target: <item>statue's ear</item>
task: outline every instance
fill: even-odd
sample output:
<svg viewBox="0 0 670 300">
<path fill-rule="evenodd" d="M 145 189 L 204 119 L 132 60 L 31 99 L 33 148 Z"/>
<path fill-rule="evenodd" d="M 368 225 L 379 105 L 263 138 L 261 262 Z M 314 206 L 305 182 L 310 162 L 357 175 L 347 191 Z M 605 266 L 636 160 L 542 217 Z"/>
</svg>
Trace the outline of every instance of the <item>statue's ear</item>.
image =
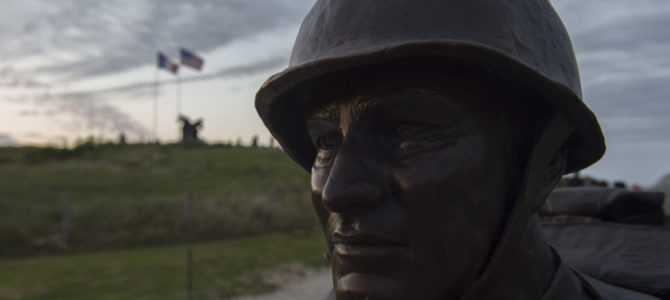
<svg viewBox="0 0 670 300">
<path fill-rule="evenodd" d="M 544 173 L 544 177 L 542 181 L 541 192 L 539 200 L 534 209 L 534 211 L 538 211 L 542 206 L 549 195 L 555 187 L 560 181 L 564 173 L 567 163 L 567 149 L 564 144 L 554 155 L 546 169 Z"/>
</svg>

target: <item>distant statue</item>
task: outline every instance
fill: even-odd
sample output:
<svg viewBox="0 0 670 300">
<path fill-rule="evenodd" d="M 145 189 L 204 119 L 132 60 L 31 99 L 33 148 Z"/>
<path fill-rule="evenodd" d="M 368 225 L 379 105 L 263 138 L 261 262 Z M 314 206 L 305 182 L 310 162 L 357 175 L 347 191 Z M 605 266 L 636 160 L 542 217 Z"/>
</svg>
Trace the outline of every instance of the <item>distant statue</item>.
<svg viewBox="0 0 670 300">
<path fill-rule="evenodd" d="M 259 136 L 255 135 L 252 137 L 251 146 L 253 148 L 258 148 L 258 137 Z"/>
<path fill-rule="evenodd" d="M 118 144 L 121 145 L 125 145 L 126 143 L 126 137 L 124 133 L 120 133 L 119 137 L 119 141 Z"/>
<path fill-rule="evenodd" d="M 181 143 L 203 143 L 198 137 L 198 130 L 202 127 L 203 119 L 198 119 L 195 123 L 191 123 L 189 119 L 185 115 L 180 115 L 178 120 L 182 123 L 182 136 Z"/>
</svg>

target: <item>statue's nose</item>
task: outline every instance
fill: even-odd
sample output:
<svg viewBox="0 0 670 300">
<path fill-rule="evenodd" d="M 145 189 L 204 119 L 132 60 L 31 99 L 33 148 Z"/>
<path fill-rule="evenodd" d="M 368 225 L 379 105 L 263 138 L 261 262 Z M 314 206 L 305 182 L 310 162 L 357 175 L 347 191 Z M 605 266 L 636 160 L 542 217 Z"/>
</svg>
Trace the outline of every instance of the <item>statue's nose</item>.
<svg viewBox="0 0 670 300">
<path fill-rule="evenodd" d="M 353 212 L 359 212 L 371 209 L 377 206 L 383 201 L 384 191 L 381 178 L 378 171 L 379 167 L 378 162 L 372 159 L 372 155 L 367 151 L 361 147 L 354 147 L 349 143 L 345 142 L 338 152 L 322 192 L 322 201 L 325 208 L 332 212 L 340 213 Z"/>
</svg>

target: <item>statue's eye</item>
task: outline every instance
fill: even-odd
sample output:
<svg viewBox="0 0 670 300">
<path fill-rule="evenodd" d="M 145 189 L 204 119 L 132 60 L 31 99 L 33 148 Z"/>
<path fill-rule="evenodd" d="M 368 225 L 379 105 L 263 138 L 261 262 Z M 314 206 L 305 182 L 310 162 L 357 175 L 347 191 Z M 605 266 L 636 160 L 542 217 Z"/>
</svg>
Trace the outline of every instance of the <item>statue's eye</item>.
<svg viewBox="0 0 670 300">
<path fill-rule="evenodd" d="M 413 137 L 419 132 L 423 130 L 425 126 L 423 126 L 419 124 L 407 124 L 403 123 L 396 126 L 395 127 L 394 133 L 396 138 L 401 139 L 408 139 Z"/>
<path fill-rule="evenodd" d="M 342 137 L 340 133 L 336 132 L 331 132 L 324 135 L 317 137 L 315 142 L 316 146 L 319 150 L 334 150 L 338 149 L 341 144 L 342 140 Z"/>
<path fill-rule="evenodd" d="M 398 141 L 405 141 L 413 139 L 423 135 L 428 132 L 429 132 L 437 129 L 432 126 L 424 124 L 418 123 L 402 123 L 398 124 L 394 124 L 389 128 L 391 139 Z"/>
<path fill-rule="evenodd" d="M 390 143 L 398 155 L 412 155 L 436 149 L 449 143 L 453 142 L 458 133 L 452 129 L 434 125 L 421 123 L 411 122 L 407 123 L 392 124 L 388 127 L 387 134 L 387 138 Z"/>
</svg>

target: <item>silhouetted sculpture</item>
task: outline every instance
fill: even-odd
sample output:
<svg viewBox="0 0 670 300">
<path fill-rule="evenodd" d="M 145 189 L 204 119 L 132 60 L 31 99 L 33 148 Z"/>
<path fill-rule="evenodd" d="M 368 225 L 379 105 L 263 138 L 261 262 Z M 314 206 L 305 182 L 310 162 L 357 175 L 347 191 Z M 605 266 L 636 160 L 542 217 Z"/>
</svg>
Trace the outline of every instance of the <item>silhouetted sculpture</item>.
<svg viewBox="0 0 670 300">
<path fill-rule="evenodd" d="M 562 175 L 580 170 L 599 160 L 605 152 L 604 139 L 596 117 L 582 101 L 579 76 L 571 43 L 563 24 L 547 0 L 496 1 L 412 0 L 363 1 L 359 0 L 318 0 L 302 24 L 291 56 L 289 68 L 269 78 L 256 95 L 256 107 L 262 120 L 289 156 L 311 174 L 312 200 L 326 238 L 333 272 L 334 296 L 338 299 L 425 299 L 654 299 L 643 294 L 614 286 L 583 274 L 566 265 L 545 239 L 537 213 Z"/>
<path fill-rule="evenodd" d="M 255 135 L 252 137 L 251 146 L 253 148 L 258 148 L 258 137 L 259 136 Z"/>
<path fill-rule="evenodd" d="M 627 189 L 626 183 L 622 181 L 617 181 L 614 183 L 614 187 L 617 188 L 623 189 Z"/>
<path fill-rule="evenodd" d="M 203 142 L 198 138 L 198 131 L 202 125 L 202 119 L 198 119 L 195 123 L 191 123 L 189 119 L 185 115 L 180 115 L 178 120 L 182 123 L 182 143 L 199 143 Z"/>
</svg>

